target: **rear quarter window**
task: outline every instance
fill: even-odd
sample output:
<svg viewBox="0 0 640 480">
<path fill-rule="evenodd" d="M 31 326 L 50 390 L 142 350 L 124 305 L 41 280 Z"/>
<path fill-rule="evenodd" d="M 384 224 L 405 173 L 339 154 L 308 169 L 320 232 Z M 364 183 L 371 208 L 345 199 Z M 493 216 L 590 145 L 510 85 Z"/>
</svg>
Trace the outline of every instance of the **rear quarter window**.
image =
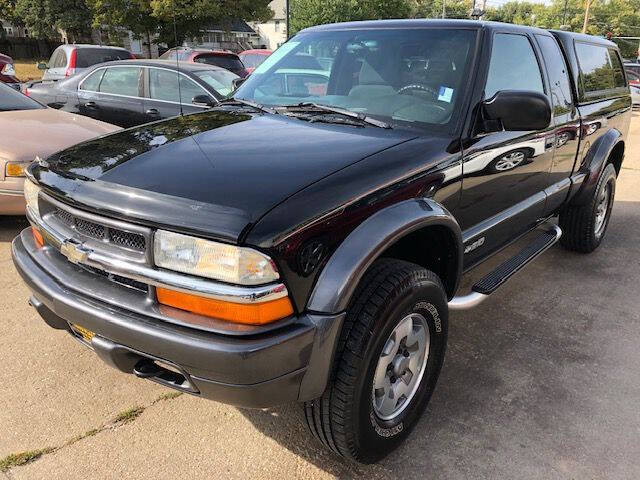
<svg viewBox="0 0 640 480">
<path fill-rule="evenodd" d="M 609 98 L 624 92 L 623 88 L 626 86 L 620 60 L 616 51 L 606 46 L 586 43 L 582 42 L 576 42 L 575 48 L 580 70 L 581 101 L 588 101 Z"/>
</svg>

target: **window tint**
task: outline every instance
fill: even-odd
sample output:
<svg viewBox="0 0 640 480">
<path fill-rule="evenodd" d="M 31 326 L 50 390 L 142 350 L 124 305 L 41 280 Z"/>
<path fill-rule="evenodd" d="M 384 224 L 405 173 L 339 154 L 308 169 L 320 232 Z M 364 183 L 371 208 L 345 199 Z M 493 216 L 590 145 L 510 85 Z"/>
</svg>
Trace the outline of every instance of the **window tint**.
<svg viewBox="0 0 640 480">
<path fill-rule="evenodd" d="M 203 55 L 199 55 L 194 61 L 198 63 L 203 63 L 218 66 L 232 71 L 235 70 L 242 70 L 244 66 L 239 58 L 231 56 Z"/>
<path fill-rule="evenodd" d="M 581 72 L 582 85 L 585 93 L 597 92 L 614 88 L 614 81 L 613 68 L 607 47 L 581 43 L 577 42 L 575 46 Z"/>
<path fill-rule="evenodd" d="M 620 58 L 617 51 L 613 49 L 609 49 L 609 55 L 612 63 L 614 76 L 614 87 L 626 87 L 625 76 L 624 78 L 623 67 Z"/>
<path fill-rule="evenodd" d="M 251 68 L 255 68 L 259 66 L 269 55 L 257 54 L 247 54 L 240 57 L 242 61 L 245 66 Z"/>
<path fill-rule="evenodd" d="M 549 36 L 541 35 L 535 35 L 536 38 L 543 53 L 544 61 L 550 81 L 554 115 L 560 115 L 566 113 L 571 109 L 572 103 L 570 81 L 565 60 L 561 51 L 555 39 Z"/>
<path fill-rule="evenodd" d="M 100 87 L 100 92 L 131 96 L 135 97 L 139 96 L 139 82 L 140 68 L 134 67 L 114 67 L 106 69 Z"/>
<path fill-rule="evenodd" d="M 131 59 L 131 55 L 128 51 L 119 49 L 99 48 L 77 48 L 76 68 L 86 68 L 103 62 Z"/>
<path fill-rule="evenodd" d="M 493 45 L 488 76 L 485 88 L 485 98 L 489 98 L 501 90 L 529 90 L 544 93 L 543 81 L 535 54 L 529 39 L 525 36 L 512 34 L 496 34 L 493 39 Z"/>
<path fill-rule="evenodd" d="M 91 74 L 81 83 L 80 88 L 82 90 L 92 91 L 97 92 L 100 82 L 105 71 L 105 69 L 99 69 Z"/>
<path fill-rule="evenodd" d="M 208 94 L 203 88 L 184 76 L 173 71 L 153 68 L 149 70 L 149 96 L 153 99 L 175 102 L 179 102 L 180 94 L 182 99 L 182 103 L 192 103 L 193 96 Z M 178 88 L 178 77 L 180 84 Z"/>
</svg>

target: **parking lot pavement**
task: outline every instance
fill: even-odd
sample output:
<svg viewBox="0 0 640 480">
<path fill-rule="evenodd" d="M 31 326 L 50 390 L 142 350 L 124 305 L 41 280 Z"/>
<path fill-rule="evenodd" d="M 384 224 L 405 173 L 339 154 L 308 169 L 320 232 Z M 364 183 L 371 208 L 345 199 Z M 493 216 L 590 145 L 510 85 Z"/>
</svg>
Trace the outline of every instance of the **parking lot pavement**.
<svg viewBox="0 0 640 480">
<path fill-rule="evenodd" d="M 604 244 L 594 255 L 578 255 L 555 246 L 477 309 L 451 315 L 449 348 L 442 375 L 430 406 L 406 444 L 378 465 L 362 466 L 347 462 L 324 450 L 306 432 L 298 406 L 293 405 L 266 411 L 248 411 L 188 396 L 163 396 L 169 390 L 119 373 L 102 364 L 91 352 L 64 334 L 47 328 L 27 304 L 28 293 L 11 264 L 9 240 L 26 224 L 18 219 L 0 219 L 0 286 L 1 290 L 0 353 L 0 467 L 4 456 L 29 451 L 39 458 L 25 465 L 12 467 L 5 476 L 12 479 L 116 479 L 230 478 L 391 478 L 632 479 L 640 476 L 640 270 L 640 115 L 635 113 L 630 136 L 637 143 L 630 146 L 618 184 L 613 216 Z"/>
</svg>

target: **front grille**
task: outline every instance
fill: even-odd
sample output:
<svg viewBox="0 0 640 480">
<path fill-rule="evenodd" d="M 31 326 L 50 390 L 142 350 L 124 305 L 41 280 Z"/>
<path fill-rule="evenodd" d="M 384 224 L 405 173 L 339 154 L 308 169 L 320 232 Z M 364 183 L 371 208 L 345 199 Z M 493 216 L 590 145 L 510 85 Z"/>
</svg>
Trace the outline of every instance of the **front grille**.
<svg viewBox="0 0 640 480">
<path fill-rule="evenodd" d="M 146 245 L 145 239 L 142 235 L 134 233 L 122 231 L 123 230 L 110 229 L 110 237 L 112 242 L 117 245 L 127 248 L 140 251 L 145 251 Z"/>
<path fill-rule="evenodd" d="M 118 275 L 110 273 L 100 269 L 86 265 L 79 265 L 84 269 L 95 274 L 102 276 L 106 278 L 111 281 L 130 288 L 146 293 L 148 293 L 148 288 L 149 288 L 147 284 Z"/>
<path fill-rule="evenodd" d="M 108 240 L 115 245 L 139 252 L 145 252 L 146 248 L 146 240 L 143 235 L 103 225 L 80 218 L 67 211 L 60 208 L 56 208 L 55 215 L 61 222 L 70 227 L 75 229 L 78 233 L 97 240 Z"/>
</svg>

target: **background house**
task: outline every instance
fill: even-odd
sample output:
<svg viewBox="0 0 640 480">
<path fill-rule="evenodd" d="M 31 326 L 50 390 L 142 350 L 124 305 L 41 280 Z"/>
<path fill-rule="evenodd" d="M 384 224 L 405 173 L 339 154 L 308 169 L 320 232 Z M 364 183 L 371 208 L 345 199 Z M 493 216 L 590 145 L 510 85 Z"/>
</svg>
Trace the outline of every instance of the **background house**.
<svg viewBox="0 0 640 480">
<path fill-rule="evenodd" d="M 274 17 L 266 23 L 253 23 L 251 24 L 253 28 L 259 36 L 261 44 L 266 48 L 274 50 L 286 41 L 287 37 L 286 26 L 286 4 L 285 0 L 274 0 L 269 5 L 274 12 Z"/>
<path fill-rule="evenodd" d="M 212 25 L 203 30 L 200 36 L 185 42 L 186 46 L 201 47 L 220 50 L 230 50 L 234 52 L 240 52 L 248 49 L 259 48 L 261 45 L 261 39 L 257 32 L 243 20 L 234 20 L 232 24 L 227 26 L 219 25 Z"/>
</svg>

